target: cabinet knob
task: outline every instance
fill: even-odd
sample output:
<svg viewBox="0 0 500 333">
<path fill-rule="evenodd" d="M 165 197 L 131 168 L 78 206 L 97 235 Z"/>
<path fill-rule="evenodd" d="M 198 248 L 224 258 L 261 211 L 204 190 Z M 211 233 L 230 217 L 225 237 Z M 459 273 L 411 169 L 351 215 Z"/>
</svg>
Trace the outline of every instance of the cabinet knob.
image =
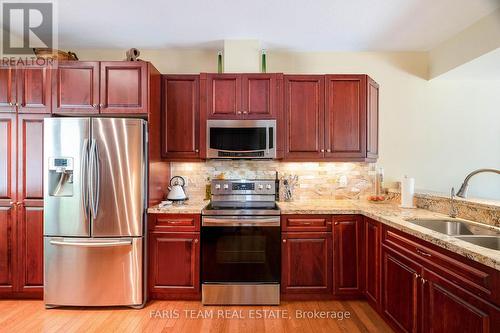
<svg viewBox="0 0 500 333">
<path fill-rule="evenodd" d="M 241 111 L 237 111 L 237 114 L 242 114 L 242 112 Z"/>
<path fill-rule="evenodd" d="M 13 205 L 17 204 L 16 203 L 12 201 L 8 203 L 10 204 L 9 205 L 13 206 Z"/>
<path fill-rule="evenodd" d="M 102 104 L 99 104 L 99 107 L 102 108 L 104 107 L 104 104 L 100 103 Z"/>
<path fill-rule="evenodd" d="M 427 281 L 426 279 L 422 278 L 421 281 L 422 285 L 425 285 Z"/>
<path fill-rule="evenodd" d="M 198 153 L 199 151 L 199 149 L 195 149 L 195 152 Z"/>
<path fill-rule="evenodd" d="M 14 103 L 10 102 L 9 103 L 8 102 L 9 106 L 14 106 Z"/>
<path fill-rule="evenodd" d="M 20 103 L 16 102 L 15 105 L 17 107 L 21 106 Z"/>
<path fill-rule="evenodd" d="M 98 108 L 99 105 L 97 104 L 93 104 L 92 107 L 94 108 Z"/>
<path fill-rule="evenodd" d="M 335 222 L 334 225 L 339 225 L 339 222 Z"/>
<path fill-rule="evenodd" d="M 331 152 L 331 149 L 329 149 L 325 150 L 329 153 Z"/>
<path fill-rule="evenodd" d="M 200 241 L 197 239 L 195 239 L 194 242 L 197 243 Z"/>
<path fill-rule="evenodd" d="M 247 111 L 243 111 L 243 114 L 248 114 L 248 112 Z"/>
<path fill-rule="evenodd" d="M 320 152 L 325 152 L 325 150 L 323 149 L 321 149 Z"/>
<path fill-rule="evenodd" d="M 415 279 L 418 279 L 420 276 L 418 273 L 413 273 Z"/>
<path fill-rule="evenodd" d="M 288 241 L 285 239 L 283 239 L 283 243 L 286 243 Z"/>
</svg>

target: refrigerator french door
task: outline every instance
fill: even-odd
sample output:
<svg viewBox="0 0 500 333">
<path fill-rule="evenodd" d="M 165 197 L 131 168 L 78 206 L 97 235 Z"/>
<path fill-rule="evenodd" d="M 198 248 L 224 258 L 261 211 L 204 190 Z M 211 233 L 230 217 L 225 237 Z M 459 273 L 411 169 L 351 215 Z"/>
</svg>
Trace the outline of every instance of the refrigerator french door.
<svg viewBox="0 0 500 333">
<path fill-rule="evenodd" d="M 98 118 L 47 118 L 44 125 L 44 300 L 47 307 L 58 306 L 109 306 L 122 305 L 140 307 L 144 302 L 143 263 L 144 227 L 146 200 L 146 164 L 147 160 L 146 133 L 146 121 L 138 119 Z"/>
</svg>

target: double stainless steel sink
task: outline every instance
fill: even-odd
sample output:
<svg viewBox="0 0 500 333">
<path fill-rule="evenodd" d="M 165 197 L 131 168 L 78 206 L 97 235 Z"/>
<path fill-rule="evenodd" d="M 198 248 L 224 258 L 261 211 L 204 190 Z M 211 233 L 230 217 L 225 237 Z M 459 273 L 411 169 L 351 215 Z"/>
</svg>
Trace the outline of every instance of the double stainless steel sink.
<svg viewBox="0 0 500 333">
<path fill-rule="evenodd" d="M 483 247 L 495 250 L 500 251 L 500 232 L 496 230 L 487 227 L 474 224 L 464 221 L 456 219 L 409 219 L 408 222 L 427 228 L 434 231 L 442 233 L 473 244 Z"/>
</svg>

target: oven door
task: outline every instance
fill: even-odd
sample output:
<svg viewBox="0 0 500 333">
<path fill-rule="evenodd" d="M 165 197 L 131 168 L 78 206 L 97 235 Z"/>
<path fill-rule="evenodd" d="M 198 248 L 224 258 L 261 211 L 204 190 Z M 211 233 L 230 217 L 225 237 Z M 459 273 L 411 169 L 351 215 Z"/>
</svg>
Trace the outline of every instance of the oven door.
<svg viewBox="0 0 500 333">
<path fill-rule="evenodd" d="M 213 158 L 276 158 L 276 120 L 207 120 L 207 158 Z"/>
<path fill-rule="evenodd" d="M 280 216 L 225 216 L 223 217 L 203 217 L 202 223 L 201 240 L 202 280 L 203 284 L 212 283 L 279 283 L 280 279 L 281 254 L 280 237 Z"/>
</svg>

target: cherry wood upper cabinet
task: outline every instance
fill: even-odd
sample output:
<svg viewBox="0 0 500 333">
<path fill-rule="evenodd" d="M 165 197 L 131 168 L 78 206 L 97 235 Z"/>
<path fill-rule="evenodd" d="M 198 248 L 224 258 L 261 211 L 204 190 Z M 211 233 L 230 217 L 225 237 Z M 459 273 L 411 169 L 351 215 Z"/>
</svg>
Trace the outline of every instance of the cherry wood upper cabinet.
<svg viewBox="0 0 500 333">
<path fill-rule="evenodd" d="M 6 67 L 0 67 L 0 112 L 15 112 L 16 110 L 15 104 L 17 100 L 16 93 L 16 71 L 14 68 Z"/>
<path fill-rule="evenodd" d="M 327 298 L 331 297 L 332 287 L 332 234 L 329 232 L 289 232 L 282 234 L 282 272 L 281 283 L 282 293 L 287 294 L 315 294 Z"/>
<path fill-rule="evenodd" d="M 340 158 L 364 158 L 366 154 L 366 75 L 326 75 L 325 114 L 325 140 L 326 152 L 325 157 Z"/>
<path fill-rule="evenodd" d="M 324 157 L 324 77 L 321 75 L 285 75 L 284 78 L 284 112 L 285 130 L 286 134 L 285 143 L 285 159 L 290 160 L 315 160 Z"/>
<path fill-rule="evenodd" d="M 121 114 L 125 113 L 138 114 L 148 113 L 148 63 L 143 61 L 131 62 L 115 61 L 117 62 L 100 62 L 100 109 L 101 113 Z"/>
<path fill-rule="evenodd" d="M 149 291 L 152 298 L 161 299 L 169 299 L 167 298 L 180 299 L 186 298 L 193 299 L 198 299 L 200 290 L 200 262 L 199 233 L 177 233 L 152 231 L 149 235 Z"/>
<path fill-rule="evenodd" d="M 68 114 L 66 113 L 87 114 L 95 114 L 99 113 L 99 62 L 66 61 L 64 62 L 59 62 L 58 67 L 55 71 L 52 85 L 53 91 L 53 113 Z"/>
<path fill-rule="evenodd" d="M 375 161 L 378 156 L 378 140 L 379 106 L 379 85 L 372 79 L 368 76 L 367 99 L 367 159 L 371 161 Z"/>
<path fill-rule="evenodd" d="M 365 277 L 365 293 L 368 300 L 376 309 L 380 309 L 381 300 L 380 289 L 381 267 L 380 263 L 381 239 L 381 230 L 380 223 L 374 220 L 364 217 L 364 257 L 365 265 L 364 269 Z"/>
<path fill-rule="evenodd" d="M 256 73 L 254 74 L 201 74 L 204 81 L 206 78 L 206 95 L 207 111 L 207 119 L 275 119 L 277 116 L 277 110 L 279 106 L 278 95 L 277 80 L 282 78 L 282 74 L 275 74 Z"/>
<path fill-rule="evenodd" d="M 366 75 L 350 74 L 340 75 L 284 75 L 284 106 L 285 132 L 285 160 L 320 161 L 375 161 L 378 156 L 378 84 Z"/>
<path fill-rule="evenodd" d="M 276 90 L 276 78 L 278 74 L 242 74 L 242 112 L 246 119 L 271 119 L 276 118 L 276 96 L 277 98 Z"/>
<path fill-rule="evenodd" d="M 9 206 L 0 206 L 0 298 L 2 298 L 3 294 L 7 295 L 13 291 L 15 282 L 14 279 L 15 274 L 14 270 L 15 248 L 14 250 L 15 230 L 15 218 L 16 220 L 15 205 Z"/>
<path fill-rule="evenodd" d="M 16 202 L 16 158 L 15 160 L 16 152 L 16 114 L 12 113 L 0 113 L 0 206 L 10 206 Z"/>
<path fill-rule="evenodd" d="M 162 81 L 162 157 L 171 160 L 187 160 L 200 158 L 200 132 L 199 128 L 200 124 L 199 97 L 199 75 L 163 75 Z"/>
<path fill-rule="evenodd" d="M 361 263 L 362 229 L 363 220 L 361 216 L 357 215 L 340 215 L 333 218 L 334 256 L 334 295 L 341 295 L 361 296 L 363 291 L 362 284 L 362 267 Z"/>
<path fill-rule="evenodd" d="M 22 67 L 17 70 L 17 104 L 19 113 L 51 113 L 51 104 L 52 100 L 51 93 L 51 78 L 52 70 L 47 67 Z"/>
<path fill-rule="evenodd" d="M 241 75 L 237 74 L 206 74 L 206 87 L 207 113 L 208 119 L 237 119 L 241 118 L 243 114 L 241 102 Z"/>
<path fill-rule="evenodd" d="M 383 251 L 383 284 L 382 288 L 383 292 L 382 310 L 389 323 L 402 332 L 417 332 L 419 328 L 419 311 L 418 302 L 421 297 L 421 290 L 419 278 L 422 272 L 422 267 L 402 254 L 397 253 L 384 246 Z"/>
</svg>

